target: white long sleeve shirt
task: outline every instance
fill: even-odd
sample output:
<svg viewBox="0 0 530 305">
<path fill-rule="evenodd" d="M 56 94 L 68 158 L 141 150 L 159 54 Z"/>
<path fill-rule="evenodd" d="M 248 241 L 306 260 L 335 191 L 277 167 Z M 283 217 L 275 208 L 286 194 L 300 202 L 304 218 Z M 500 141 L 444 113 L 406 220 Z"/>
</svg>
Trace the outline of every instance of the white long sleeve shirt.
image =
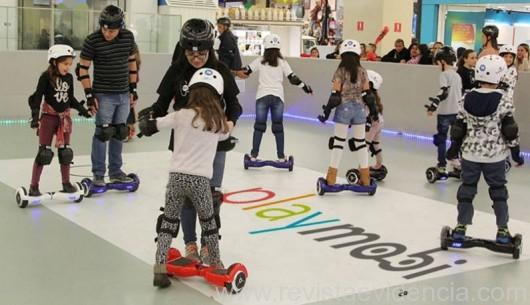
<svg viewBox="0 0 530 305">
<path fill-rule="evenodd" d="M 285 60 L 278 58 L 278 66 L 273 67 L 268 64 L 262 64 L 263 57 L 259 57 L 249 64 L 249 66 L 253 72 L 259 72 L 259 82 L 256 97 L 256 99 L 269 95 L 277 96 L 284 102 L 284 92 L 283 83 L 284 77 L 288 77 L 293 72 L 289 64 Z"/>
<path fill-rule="evenodd" d="M 174 129 L 174 145 L 173 154 L 170 161 L 170 172 L 180 173 L 205 177 L 211 179 L 213 172 L 213 163 L 216 152 L 218 141 L 226 139 L 229 134 L 203 131 L 205 124 L 201 117 L 198 117 L 192 127 L 192 121 L 196 114 L 195 110 L 184 108 L 180 110 L 169 114 L 161 118 L 157 118 L 157 129 L 170 128 Z"/>
</svg>

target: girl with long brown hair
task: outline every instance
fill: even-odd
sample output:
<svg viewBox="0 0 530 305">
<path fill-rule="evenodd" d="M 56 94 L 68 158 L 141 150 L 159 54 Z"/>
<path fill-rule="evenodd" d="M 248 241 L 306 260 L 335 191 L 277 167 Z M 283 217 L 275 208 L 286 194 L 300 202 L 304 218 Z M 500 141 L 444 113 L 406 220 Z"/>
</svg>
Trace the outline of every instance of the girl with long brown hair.
<svg viewBox="0 0 530 305">
<path fill-rule="evenodd" d="M 202 233 L 202 242 L 208 249 L 208 254 L 203 262 L 216 270 L 225 268 L 220 257 L 218 227 L 215 217 L 212 195 L 209 182 L 213 173 L 213 162 L 219 141 L 228 137 L 229 127 L 223 110 L 220 104 L 222 97 L 224 85 L 223 77 L 215 69 L 203 68 L 196 71 L 189 83 L 190 94 L 188 102 L 185 107 L 170 114 L 156 119 L 148 118 L 141 115 L 139 127 L 143 135 L 149 136 L 157 132 L 159 128 L 169 128 L 173 129 L 174 146 L 170 164 L 169 180 L 167 185 L 164 212 L 157 223 L 157 249 L 153 285 L 162 288 L 170 285 L 166 267 L 168 251 L 171 245 L 172 239 L 177 236 L 181 216 L 181 212 L 186 200 L 190 200 L 198 214 Z"/>
</svg>

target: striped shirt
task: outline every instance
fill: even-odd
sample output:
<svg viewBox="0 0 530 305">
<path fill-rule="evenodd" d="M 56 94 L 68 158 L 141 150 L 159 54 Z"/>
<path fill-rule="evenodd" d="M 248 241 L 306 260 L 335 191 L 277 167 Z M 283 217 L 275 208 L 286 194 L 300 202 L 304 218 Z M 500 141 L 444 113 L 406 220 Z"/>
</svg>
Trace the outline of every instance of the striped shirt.
<svg viewBox="0 0 530 305">
<path fill-rule="evenodd" d="M 119 93 L 124 93 L 129 91 L 129 74 L 128 59 L 137 49 L 133 33 L 126 29 L 122 29 L 116 38 L 111 41 L 106 41 L 100 29 L 86 37 L 80 57 L 83 59 L 93 61 L 94 67 L 93 89 L 95 93 L 108 93 L 112 94 Z"/>
</svg>

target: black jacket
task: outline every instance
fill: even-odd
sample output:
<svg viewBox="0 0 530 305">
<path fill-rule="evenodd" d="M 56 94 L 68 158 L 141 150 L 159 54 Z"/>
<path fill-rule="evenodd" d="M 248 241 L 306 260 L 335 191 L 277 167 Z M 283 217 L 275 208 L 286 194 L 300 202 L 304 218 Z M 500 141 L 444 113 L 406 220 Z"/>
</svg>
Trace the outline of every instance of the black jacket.
<svg viewBox="0 0 530 305">
<path fill-rule="evenodd" d="M 394 49 L 389 52 L 389 53 L 382 57 L 382 62 L 387 62 L 400 63 L 402 59 L 406 61 L 410 60 L 410 54 L 408 50 L 409 49 L 404 48 L 401 52 L 397 53 L 398 52 Z"/>
<path fill-rule="evenodd" d="M 219 48 L 218 53 L 219 60 L 225 64 L 229 69 L 234 70 L 241 70 L 242 66 L 241 56 L 240 55 L 238 46 L 237 37 L 230 31 L 225 31 L 219 36 L 220 44 Z"/>
<path fill-rule="evenodd" d="M 476 84 L 475 79 L 474 77 L 475 73 L 473 69 L 469 69 L 463 66 L 462 66 L 458 68 L 457 73 L 461 76 L 462 82 L 462 94 L 463 94 L 468 90 L 470 90 L 477 87 Z"/>
<path fill-rule="evenodd" d="M 155 117 L 161 117 L 166 115 L 173 98 L 174 100 L 173 108 L 177 110 L 186 106 L 188 99 L 188 90 L 187 85 L 196 70 L 193 68 L 184 69 L 177 63 L 172 64 L 167 71 L 157 90 L 159 96 L 156 102 L 152 105 Z M 225 112 L 227 119 L 235 124 L 242 112 L 242 108 L 237 97 L 239 90 L 234 78 L 229 69 L 224 64 L 220 63 L 215 67 L 203 66 L 217 70 L 223 76 L 224 82 L 224 91 L 223 95 L 224 101 L 226 107 Z"/>
</svg>

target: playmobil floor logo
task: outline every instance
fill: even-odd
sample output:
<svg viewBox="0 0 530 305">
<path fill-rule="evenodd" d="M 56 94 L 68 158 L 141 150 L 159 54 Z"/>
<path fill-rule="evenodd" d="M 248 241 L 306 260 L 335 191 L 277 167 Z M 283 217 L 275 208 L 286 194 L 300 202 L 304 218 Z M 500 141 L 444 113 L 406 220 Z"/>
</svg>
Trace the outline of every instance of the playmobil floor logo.
<svg viewBox="0 0 530 305">
<path fill-rule="evenodd" d="M 272 201 L 277 196 L 273 191 L 262 188 L 253 188 L 232 192 L 225 194 L 225 203 L 232 204 L 245 205 L 243 211 L 255 211 L 255 215 L 258 219 L 271 221 L 290 220 L 286 225 L 272 227 L 250 231 L 250 235 L 276 234 L 281 232 L 294 231 L 301 236 L 310 238 L 319 243 L 324 243 L 334 249 L 350 249 L 349 255 L 353 258 L 361 260 L 373 260 L 383 270 L 393 272 L 403 272 L 402 278 L 409 280 L 417 278 L 453 267 L 449 264 L 435 264 L 435 259 L 430 255 L 441 251 L 440 247 L 408 254 L 406 245 L 398 242 L 388 242 L 379 234 L 369 232 L 369 228 L 364 228 L 348 223 L 344 223 L 340 218 L 331 218 L 321 211 L 314 211 L 312 206 L 298 202 L 317 195 L 309 194 Z M 462 265 L 468 261 L 462 259 L 458 259 L 453 262 L 454 265 Z"/>
</svg>

